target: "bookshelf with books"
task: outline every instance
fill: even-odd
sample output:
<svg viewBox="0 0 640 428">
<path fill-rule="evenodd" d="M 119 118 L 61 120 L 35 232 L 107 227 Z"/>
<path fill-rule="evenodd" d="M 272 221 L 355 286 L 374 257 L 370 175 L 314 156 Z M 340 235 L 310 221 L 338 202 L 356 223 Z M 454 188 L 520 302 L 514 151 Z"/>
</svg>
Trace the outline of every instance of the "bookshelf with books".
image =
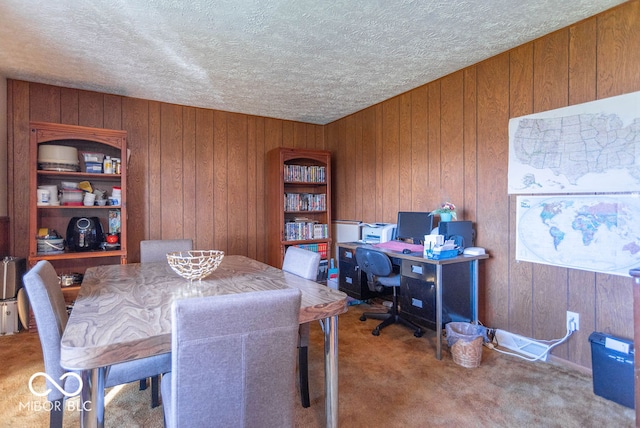
<svg viewBox="0 0 640 428">
<path fill-rule="evenodd" d="M 330 171 L 331 155 L 329 151 L 285 148 L 276 148 L 267 153 L 267 245 L 268 249 L 267 262 L 274 267 L 281 268 L 287 246 L 296 246 L 319 253 L 324 261 L 330 258 L 331 238 L 330 234 L 331 214 L 331 169 Z"/>
</svg>

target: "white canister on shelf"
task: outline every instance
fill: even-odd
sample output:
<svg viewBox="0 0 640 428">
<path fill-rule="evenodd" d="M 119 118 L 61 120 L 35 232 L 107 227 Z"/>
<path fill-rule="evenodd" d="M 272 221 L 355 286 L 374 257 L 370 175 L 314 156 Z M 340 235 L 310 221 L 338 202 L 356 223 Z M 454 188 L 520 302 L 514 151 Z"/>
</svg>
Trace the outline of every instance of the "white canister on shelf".
<svg viewBox="0 0 640 428">
<path fill-rule="evenodd" d="M 37 205 L 40 206 L 45 206 L 50 205 L 50 191 L 47 189 L 39 189 L 41 188 L 37 189 Z"/>
</svg>

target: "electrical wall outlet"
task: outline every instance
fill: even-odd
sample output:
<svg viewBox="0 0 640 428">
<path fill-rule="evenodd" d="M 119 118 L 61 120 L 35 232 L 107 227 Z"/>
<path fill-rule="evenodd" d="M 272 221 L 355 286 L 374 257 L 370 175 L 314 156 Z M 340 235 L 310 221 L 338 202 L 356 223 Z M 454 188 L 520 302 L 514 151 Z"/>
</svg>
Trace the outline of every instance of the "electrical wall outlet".
<svg viewBox="0 0 640 428">
<path fill-rule="evenodd" d="M 566 321 L 567 329 L 570 333 L 571 332 L 579 330 L 579 313 L 568 311 L 567 310 Z"/>
</svg>

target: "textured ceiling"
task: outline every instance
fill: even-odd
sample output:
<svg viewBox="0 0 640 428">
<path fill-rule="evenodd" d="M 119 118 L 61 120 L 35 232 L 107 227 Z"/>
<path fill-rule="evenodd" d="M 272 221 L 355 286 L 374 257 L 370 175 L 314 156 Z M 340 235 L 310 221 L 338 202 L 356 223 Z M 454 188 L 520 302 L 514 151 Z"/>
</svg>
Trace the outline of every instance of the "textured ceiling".
<svg viewBox="0 0 640 428">
<path fill-rule="evenodd" d="M 617 0 L 415 0 L 315 0 L 0 0 L 0 74 L 5 77 L 167 102 L 319 124 L 325 124 L 607 9 L 622 2 Z"/>
</svg>

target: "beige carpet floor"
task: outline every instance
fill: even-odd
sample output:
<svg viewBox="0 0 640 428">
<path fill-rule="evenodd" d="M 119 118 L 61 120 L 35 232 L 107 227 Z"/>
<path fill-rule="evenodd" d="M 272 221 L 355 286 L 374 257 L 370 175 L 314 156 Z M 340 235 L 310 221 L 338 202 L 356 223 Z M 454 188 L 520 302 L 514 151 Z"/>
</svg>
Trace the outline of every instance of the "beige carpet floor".
<svg viewBox="0 0 640 428">
<path fill-rule="evenodd" d="M 468 369 L 454 363 L 445 342 L 442 360 L 435 360 L 435 334 L 429 330 L 422 338 L 415 338 L 405 327 L 393 325 L 383 331 L 378 338 L 370 334 L 377 320 L 359 321 L 361 311 L 371 309 L 366 305 L 353 306 L 339 320 L 339 419 L 341 427 L 556 427 L 631 427 L 635 425 L 635 411 L 594 395 L 590 374 L 552 362 L 532 363 L 484 349 L 480 367 Z M 37 406 L 41 399 L 30 395 L 27 382 L 32 374 L 43 369 L 42 356 L 37 335 L 27 332 L 0 338 L 0 427 L 48 427 L 48 414 Z M 150 391 L 138 391 L 137 384 L 130 384 L 121 389 L 110 391 L 106 411 L 106 427 L 162 427 L 162 408 L 150 409 Z M 315 322 L 311 329 L 310 366 L 311 407 L 306 409 L 296 403 L 296 427 L 324 427 L 323 345 L 321 328 Z M 79 412 L 72 409 L 65 411 L 65 427 L 79 426 Z"/>
</svg>

